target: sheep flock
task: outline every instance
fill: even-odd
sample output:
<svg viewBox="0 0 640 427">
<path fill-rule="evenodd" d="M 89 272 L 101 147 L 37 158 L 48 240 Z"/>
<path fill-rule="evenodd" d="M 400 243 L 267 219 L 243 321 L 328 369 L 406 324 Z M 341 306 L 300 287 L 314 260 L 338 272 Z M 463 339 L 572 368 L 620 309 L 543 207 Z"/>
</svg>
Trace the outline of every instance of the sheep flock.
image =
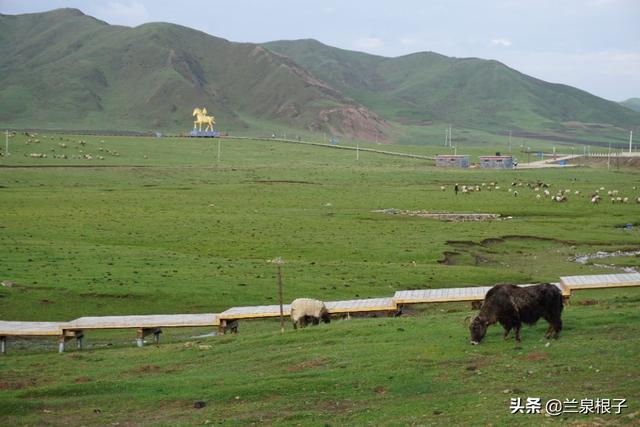
<svg viewBox="0 0 640 427">
<path fill-rule="evenodd" d="M 535 194 L 536 201 L 549 200 L 555 203 L 565 203 L 571 200 L 586 200 L 595 205 L 607 200 L 613 204 L 627 204 L 633 202 L 640 204 L 640 196 L 637 192 L 638 188 L 635 185 L 632 190 L 637 194 L 633 195 L 623 195 L 620 190 L 600 187 L 587 194 L 580 190 L 567 188 L 553 189 L 551 184 L 540 181 L 515 181 L 505 190 L 516 198 L 527 190 Z M 497 182 L 484 182 L 477 184 L 467 184 L 461 185 L 456 183 L 452 188 L 457 187 L 459 193 L 467 195 L 484 191 L 500 191 L 501 189 Z M 439 189 L 443 192 L 447 191 L 447 185 L 440 185 Z"/>
</svg>

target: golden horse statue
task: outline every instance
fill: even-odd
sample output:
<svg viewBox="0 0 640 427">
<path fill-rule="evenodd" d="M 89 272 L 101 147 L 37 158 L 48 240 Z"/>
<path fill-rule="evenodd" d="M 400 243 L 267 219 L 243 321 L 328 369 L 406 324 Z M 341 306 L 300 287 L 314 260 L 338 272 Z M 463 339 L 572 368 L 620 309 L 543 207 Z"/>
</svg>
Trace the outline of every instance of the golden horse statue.
<svg viewBox="0 0 640 427">
<path fill-rule="evenodd" d="M 198 125 L 198 130 L 202 132 L 202 124 L 207 124 L 205 131 L 210 130 L 212 131 L 215 124 L 215 117 L 207 115 L 207 110 L 203 107 L 202 109 L 198 108 L 194 108 L 192 116 L 196 116 L 196 120 L 194 122 L 194 130 L 196 129 L 196 125 Z"/>
</svg>

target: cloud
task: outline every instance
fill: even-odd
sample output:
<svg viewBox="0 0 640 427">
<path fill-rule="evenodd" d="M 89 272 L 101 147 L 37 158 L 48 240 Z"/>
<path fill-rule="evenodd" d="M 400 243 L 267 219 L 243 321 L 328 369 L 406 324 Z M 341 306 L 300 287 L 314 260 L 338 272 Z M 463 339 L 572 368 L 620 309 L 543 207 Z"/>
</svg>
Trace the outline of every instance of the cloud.
<svg viewBox="0 0 640 427">
<path fill-rule="evenodd" d="M 494 46 L 505 47 L 509 47 L 513 44 L 512 43 L 508 38 L 501 37 L 503 38 L 499 38 L 493 39 L 491 40 L 491 44 Z"/>
<path fill-rule="evenodd" d="M 418 41 L 417 39 L 413 38 L 400 38 L 399 41 L 402 45 L 412 45 L 417 43 Z"/>
<path fill-rule="evenodd" d="M 149 22 L 150 18 L 149 12 L 143 4 L 135 1 L 129 2 L 121 2 L 113 1 L 107 3 L 104 5 L 97 7 L 97 13 L 101 18 L 110 23 L 123 25 L 134 26 L 147 22 Z"/>
<path fill-rule="evenodd" d="M 366 37 L 358 39 L 354 42 L 355 47 L 361 49 L 375 49 L 382 46 L 383 42 L 382 39 L 375 37 Z"/>
</svg>

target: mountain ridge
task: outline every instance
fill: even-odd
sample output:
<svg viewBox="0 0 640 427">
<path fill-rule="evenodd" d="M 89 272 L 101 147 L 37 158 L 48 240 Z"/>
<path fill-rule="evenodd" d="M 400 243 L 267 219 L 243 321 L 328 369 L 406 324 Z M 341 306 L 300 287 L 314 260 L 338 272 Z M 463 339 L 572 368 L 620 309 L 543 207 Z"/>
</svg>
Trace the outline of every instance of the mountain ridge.
<svg viewBox="0 0 640 427">
<path fill-rule="evenodd" d="M 313 39 L 278 41 L 263 43 L 237 43 L 177 24 L 156 22 L 130 27 L 109 24 L 75 9 L 58 9 L 48 12 L 19 15 L 0 15 L 0 22 L 5 30 L 0 33 L 0 124 L 12 127 L 188 131 L 192 125 L 191 110 L 197 106 L 206 106 L 222 130 L 270 134 L 280 129 L 346 136 L 350 138 L 388 142 L 407 130 L 439 123 L 485 130 L 496 133 L 506 129 L 560 132 L 571 127 L 607 126 L 634 128 L 640 121 L 640 113 L 566 85 L 546 82 L 513 69 L 498 61 L 478 58 L 454 58 L 433 52 L 417 52 L 397 57 L 387 57 L 331 47 Z"/>
<path fill-rule="evenodd" d="M 632 98 L 628 98 L 627 100 L 620 102 L 621 105 L 632 110 L 640 112 L 640 98 L 634 97 Z"/>
<path fill-rule="evenodd" d="M 74 10 L 56 10 L 39 14 L 4 16 L 0 18 L 7 29 L 0 37 L 0 72 L 0 108 L 5 122 L 30 125 L 37 114 L 44 118 L 43 125 L 73 123 L 75 128 L 105 128 L 104 121 L 109 121 L 115 128 L 188 130 L 193 120 L 190 114 L 193 107 L 205 105 L 216 117 L 222 128 L 237 130 L 250 128 L 253 122 L 263 120 L 273 129 L 283 125 L 315 132 L 322 131 L 347 135 L 353 138 L 367 138 L 375 132 L 388 141 L 388 124 L 374 113 L 315 77 L 288 58 L 274 54 L 253 43 L 235 43 L 183 26 L 167 23 L 149 23 L 134 27 L 111 26 Z"/>
<path fill-rule="evenodd" d="M 416 118 L 491 128 L 527 128 L 533 124 L 570 122 L 607 123 L 619 126 L 634 126 L 639 117 L 612 102 L 564 84 L 550 83 L 515 70 L 498 61 L 475 58 L 453 58 L 433 52 L 417 52 L 396 57 L 386 57 L 341 49 L 307 39 L 297 40 L 283 40 L 264 43 L 267 48 L 290 57 L 300 65 L 389 120 L 410 122 Z M 389 100 L 381 107 L 380 98 Z"/>
</svg>

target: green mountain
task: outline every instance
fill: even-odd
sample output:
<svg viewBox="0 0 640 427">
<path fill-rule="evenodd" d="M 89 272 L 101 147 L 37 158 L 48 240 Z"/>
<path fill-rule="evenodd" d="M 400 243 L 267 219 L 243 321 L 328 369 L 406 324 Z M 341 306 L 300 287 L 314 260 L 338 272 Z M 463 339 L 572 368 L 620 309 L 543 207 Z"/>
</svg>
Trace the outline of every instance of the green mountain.
<svg viewBox="0 0 640 427">
<path fill-rule="evenodd" d="M 459 126 L 492 129 L 556 129 L 566 122 L 601 123 L 625 127 L 638 125 L 640 115 L 611 102 L 570 86 L 549 83 L 523 74 L 496 61 L 473 58 L 453 58 L 430 52 L 424 52 L 393 58 L 384 57 L 330 47 L 314 40 L 272 41 L 262 45 L 273 51 L 289 57 L 318 77 L 387 119 L 407 124 L 426 124 L 432 121 L 451 122 Z"/>
<path fill-rule="evenodd" d="M 109 25 L 73 9 L 60 9 L 49 12 L 11 16 L 0 15 L 0 122 L 7 125 L 39 128 L 161 130 L 186 131 L 191 128 L 193 107 L 204 106 L 215 116 L 221 130 L 235 130 L 255 128 L 272 129 L 281 126 L 312 131 L 327 131 L 365 139 L 375 134 L 386 136 L 389 126 L 382 118 L 315 77 L 289 59 L 272 53 L 255 44 L 235 43 L 178 25 L 162 23 L 152 23 L 133 28 Z"/>
<path fill-rule="evenodd" d="M 88 16 L 75 9 L 57 9 L 49 12 L 19 15 L 0 15 L 0 127 L 118 130 L 158 130 L 184 132 L 192 127 L 194 107 L 205 106 L 217 119 L 219 129 L 248 134 L 270 134 L 274 131 L 321 132 L 368 140 L 389 141 L 430 133 L 424 125 L 450 123 L 459 128 L 477 128 L 495 132 L 507 129 L 527 131 L 608 129 L 605 125 L 629 128 L 640 124 L 640 113 L 568 86 L 548 83 L 522 74 L 496 61 L 471 58 L 459 59 L 428 52 L 390 58 L 333 48 L 312 40 L 282 41 L 263 44 L 235 43 L 178 25 L 163 23 L 150 23 L 133 28 L 111 25 Z"/>
<path fill-rule="evenodd" d="M 620 103 L 620 104 L 627 108 L 640 112 L 640 98 L 630 98 L 626 100 L 621 102 Z"/>
</svg>

